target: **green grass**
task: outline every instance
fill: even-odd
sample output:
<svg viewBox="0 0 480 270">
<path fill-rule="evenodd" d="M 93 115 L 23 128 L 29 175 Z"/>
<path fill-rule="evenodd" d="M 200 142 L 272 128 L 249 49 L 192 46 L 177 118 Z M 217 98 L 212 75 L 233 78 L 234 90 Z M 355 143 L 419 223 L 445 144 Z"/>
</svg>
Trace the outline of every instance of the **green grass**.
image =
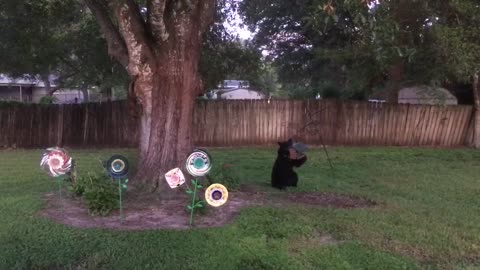
<svg viewBox="0 0 480 270">
<path fill-rule="evenodd" d="M 52 222 L 36 215 L 43 206 L 41 195 L 55 189 L 55 183 L 39 169 L 41 150 L 21 151 L 0 151 L 0 269 L 480 269 L 480 152 L 471 150 L 452 150 L 377 148 L 336 148 L 329 151 L 336 170 L 332 173 L 322 151 L 315 149 L 311 151 L 307 165 L 299 170 L 300 186 L 287 192 L 322 191 L 361 195 L 377 201 L 382 205 L 376 208 L 348 210 L 293 206 L 285 208 L 253 208 L 243 210 L 233 224 L 221 228 L 184 231 L 165 230 L 138 232 L 124 232 L 95 229 L 75 229 Z M 269 184 L 270 171 L 275 157 L 276 149 L 255 149 L 221 150 L 211 150 L 215 164 L 232 163 L 239 168 L 243 183 Z M 136 152 L 128 149 L 104 150 L 73 150 L 72 155 L 77 158 L 80 175 L 90 171 L 101 171 L 98 158 L 105 159 L 115 153 L 125 154 L 133 160 Z M 322 244 L 318 239 L 319 235 L 332 235 L 339 243 Z"/>
</svg>

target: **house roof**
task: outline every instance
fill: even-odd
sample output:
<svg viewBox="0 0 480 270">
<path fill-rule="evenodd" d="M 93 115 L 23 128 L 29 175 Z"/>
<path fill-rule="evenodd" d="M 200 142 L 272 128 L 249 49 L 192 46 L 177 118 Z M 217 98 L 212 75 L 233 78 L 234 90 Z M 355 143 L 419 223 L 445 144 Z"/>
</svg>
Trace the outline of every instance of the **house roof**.
<svg viewBox="0 0 480 270">
<path fill-rule="evenodd" d="M 5 74 L 0 74 L 0 86 L 28 86 L 45 87 L 45 85 L 43 81 L 37 76 L 25 75 L 21 77 L 17 78 L 13 78 Z M 50 80 L 52 81 L 54 80 L 54 76 L 50 76 Z M 52 83 L 51 86 L 55 88 L 56 85 Z"/>
<path fill-rule="evenodd" d="M 446 104 L 457 104 L 457 98 L 446 89 L 440 87 L 420 86 L 416 87 L 410 87 L 401 89 L 398 94 L 400 103 L 406 103 L 417 102 L 422 103 L 441 104 L 445 103 Z"/>
<path fill-rule="evenodd" d="M 217 86 L 220 88 L 224 88 L 223 89 L 229 88 L 227 89 L 238 88 L 248 88 L 250 84 L 249 85 L 249 81 L 241 80 L 225 80 Z"/>
<path fill-rule="evenodd" d="M 265 94 L 259 91 L 254 90 L 246 88 L 234 88 L 230 89 L 218 89 L 214 90 L 217 95 L 222 95 L 226 93 L 237 91 L 241 90 L 251 92 L 255 92 L 261 95 L 265 96 Z"/>
</svg>

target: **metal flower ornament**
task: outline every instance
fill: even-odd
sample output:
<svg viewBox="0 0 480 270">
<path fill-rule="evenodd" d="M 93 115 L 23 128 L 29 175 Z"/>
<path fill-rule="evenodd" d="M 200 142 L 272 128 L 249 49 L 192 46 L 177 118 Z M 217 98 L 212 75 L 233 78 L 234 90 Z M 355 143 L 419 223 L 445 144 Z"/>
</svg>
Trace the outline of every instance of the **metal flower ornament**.
<svg viewBox="0 0 480 270">
<path fill-rule="evenodd" d="M 50 147 L 52 148 L 47 148 L 44 152 L 40 163 L 40 167 L 45 171 L 52 177 L 56 178 L 58 183 L 59 193 L 60 199 L 62 199 L 62 185 L 66 174 L 71 171 L 72 167 L 72 159 L 66 150 L 62 148 L 56 147 Z M 62 213 L 63 211 L 63 203 L 62 205 Z"/>
<path fill-rule="evenodd" d="M 72 166 L 72 159 L 69 155 L 66 150 L 56 147 L 47 148 L 43 154 L 40 164 L 41 168 L 47 172 L 50 176 L 55 177 L 59 177 L 64 175 L 70 171 Z"/>
<path fill-rule="evenodd" d="M 185 177 L 182 172 L 179 168 L 175 168 L 166 173 L 165 176 L 167 182 L 171 189 L 172 188 L 173 189 L 178 187 L 185 183 Z"/>
<path fill-rule="evenodd" d="M 211 160 L 212 160 L 210 156 L 207 152 L 203 150 L 198 149 L 194 151 L 188 156 L 186 163 L 186 168 L 190 175 L 195 176 L 203 176 L 207 175 L 210 170 L 212 166 Z"/>
<path fill-rule="evenodd" d="M 221 206 L 227 202 L 228 198 L 228 191 L 226 187 L 220 184 L 212 184 L 206 189 L 205 194 L 205 198 L 208 204 L 214 207 L 218 207 Z"/>
<path fill-rule="evenodd" d="M 108 173 L 112 178 L 118 182 L 119 201 L 120 215 L 122 222 L 123 220 L 123 216 L 122 195 L 122 191 L 127 188 L 127 184 L 129 180 L 126 177 L 129 171 L 129 164 L 128 159 L 123 156 L 119 155 L 114 155 L 106 162 L 105 166 Z"/>
<path fill-rule="evenodd" d="M 185 166 L 190 175 L 197 177 L 203 177 L 207 175 L 210 171 L 212 167 L 212 159 L 208 152 L 200 149 L 196 149 L 187 157 Z M 219 184 L 213 184 L 206 190 L 205 195 L 205 199 L 208 204 L 213 206 L 218 207 L 222 205 L 227 201 L 228 197 L 228 193 L 227 188 Z M 196 196 L 198 189 L 201 189 L 200 179 L 196 178 L 191 180 L 193 187 L 193 189 L 187 186 L 186 193 L 191 196 L 191 203 L 187 207 L 190 212 L 190 227 L 193 223 L 193 216 L 195 209 L 204 207 L 204 203 L 201 199 L 197 201 Z"/>
<path fill-rule="evenodd" d="M 119 155 L 114 155 L 107 161 L 106 166 L 107 171 L 112 178 L 115 179 L 119 179 L 123 178 L 128 175 L 129 167 L 129 163 L 127 159 L 123 156 Z"/>
<path fill-rule="evenodd" d="M 190 201 L 187 207 L 190 213 L 190 218 L 189 223 L 192 227 L 195 208 L 196 209 L 204 207 L 204 201 L 197 199 L 197 191 L 203 187 L 200 182 L 201 178 L 207 175 L 210 171 L 212 167 L 212 159 L 208 152 L 200 149 L 197 149 L 188 155 L 185 162 L 185 169 L 195 179 L 191 179 L 192 188 L 189 186 L 185 176 L 180 168 L 176 168 L 169 171 L 165 174 L 165 180 L 172 189 L 178 188 L 184 184 L 186 185 L 186 192 L 190 197 Z M 205 191 L 205 199 L 208 204 L 215 207 L 218 207 L 226 203 L 228 196 L 228 191 L 225 186 L 218 184 L 213 184 Z"/>
</svg>

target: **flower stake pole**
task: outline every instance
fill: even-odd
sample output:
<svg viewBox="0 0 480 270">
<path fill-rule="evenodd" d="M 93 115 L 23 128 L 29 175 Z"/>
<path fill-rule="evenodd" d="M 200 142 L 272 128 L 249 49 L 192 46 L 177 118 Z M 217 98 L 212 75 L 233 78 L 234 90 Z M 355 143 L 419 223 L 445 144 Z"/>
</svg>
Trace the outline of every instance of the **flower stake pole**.
<svg viewBox="0 0 480 270">
<path fill-rule="evenodd" d="M 191 195 L 192 196 L 192 200 L 190 205 L 187 206 L 190 212 L 190 221 L 189 223 L 191 227 L 193 224 L 193 219 L 194 211 L 196 208 L 200 208 L 203 207 L 203 201 L 195 202 L 197 190 L 198 188 L 202 188 L 202 186 L 198 184 L 198 180 L 193 180 L 193 179 L 191 180 L 194 187 L 194 189 L 193 190 L 188 187 L 186 193 Z"/>
<path fill-rule="evenodd" d="M 64 177 L 62 176 L 58 176 L 60 177 L 57 177 L 58 188 L 59 190 L 59 194 L 61 206 L 61 211 L 63 215 L 64 212 L 64 206 L 62 192 L 62 186 L 64 179 Z"/>
<path fill-rule="evenodd" d="M 119 197 L 119 201 L 120 215 L 121 223 L 123 223 L 123 214 L 122 197 L 122 190 L 127 188 L 128 179 L 125 179 L 124 183 L 122 183 L 122 179 L 118 179 L 118 185 Z"/>
<path fill-rule="evenodd" d="M 120 155 L 113 155 L 105 164 L 105 168 L 112 179 L 118 181 L 119 204 L 120 216 L 120 223 L 123 223 L 124 218 L 123 217 L 122 193 L 122 189 L 126 189 L 127 187 L 128 179 L 123 180 L 123 183 L 121 179 L 126 178 L 129 170 L 129 164 L 128 160 L 124 157 Z"/>
</svg>

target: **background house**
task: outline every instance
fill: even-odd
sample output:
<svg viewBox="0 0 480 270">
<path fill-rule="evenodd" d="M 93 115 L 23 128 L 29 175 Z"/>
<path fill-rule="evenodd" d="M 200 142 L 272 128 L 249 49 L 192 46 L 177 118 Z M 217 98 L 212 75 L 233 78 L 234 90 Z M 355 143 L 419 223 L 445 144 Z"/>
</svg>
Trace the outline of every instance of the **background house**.
<svg viewBox="0 0 480 270">
<path fill-rule="evenodd" d="M 12 78 L 4 74 L 0 74 L 0 100 L 36 103 L 40 102 L 41 98 L 48 95 L 48 90 L 44 83 L 39 77 L 27 76 L 19 78 Z M 83 93 L 81 91 L 73 89 L 61 89 L 54 92 L 53 95 L 56 99 L 55 103 L 80 103 L 84 101 Z M 57 86 L 53 83 L 50 87 L 54 88 Z M 51 81 L 54 81 L 54 77 L 51 75 Z"/>
<path fill-rule="evenodd" d="M 398 95 L 398 104 L 414 104 L 437 105 L 457 105 L 458 103 L 457 97 L 448 90 L 444 88 L 440 87 L 436 87 L 425 85 L 418 85 L 416 86 L 406 87 L 399 90 Z M 389 94 L 387 90 L 383 89 L 377 89 L 369 98 L 369 102 L 379 103 L 383 103 L 387 101 Z"/>
<path fill-rule="evenodd" d="M 398 104 L 418 104 L 441 105 L 457 105 L 458 103 L 457 98 L 446 89 L 445 88 L 425 86 L 419 86 L 406 88 L 401 89 L 398 94 Z"/>
<path fill-rule="evenodd" d="M 264 99 L 266 98 L 265 94 L 262 93 L 254 90 L 247 89 L 243 89 L 239 88 L 240 89 L 219 90 L 216 94 L 218 99 L 232 99 L 230 100 L 239 99 Z"/>
<path fill-rule="evenodd" d="M 238 80 L 226 80 L 218 85 L 218 89 L 215 89 L 208 92 L 202 97 L 206 99 L 227 99 L 231 100 L 240 99 L 240 100 L 245 99 L 265 99 L 268 97 L 264 93 L 251 89 L 248 81 Z"/>
</svg>

